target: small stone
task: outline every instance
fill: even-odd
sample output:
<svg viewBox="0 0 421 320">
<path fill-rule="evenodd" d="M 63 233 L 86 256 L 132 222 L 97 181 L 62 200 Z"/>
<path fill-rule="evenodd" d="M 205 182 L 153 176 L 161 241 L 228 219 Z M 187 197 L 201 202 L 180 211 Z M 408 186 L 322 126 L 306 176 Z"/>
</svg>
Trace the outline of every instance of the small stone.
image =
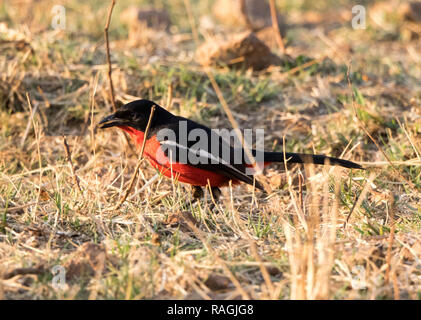
<svg viewBox="0 0 421 320">
<path fill-rule="evenodd" d="M 205 66 L 226 66 L 234 68 L 239 67 L 251 68 L 255 70 L 261 70 L 273 65 L 279 65 L 282 63 L 282 59 L 271 52 L 269 48 L 261 41 L 256 36 L 253 32 L 247 31 L 231 36 L 228 40 L 224 41 L 213 39 L 208 41 L 198 48 L 196 54 L 198 62 Z"/>
<path fill-rule="evenodd" d="M 214 291 L 227 289 L 231 283 L 231 281 L 228 277 L 215 273 L 213 273 L 209 275 L 207 279 L 204 283 L 208 288 Z"/>
</svg>

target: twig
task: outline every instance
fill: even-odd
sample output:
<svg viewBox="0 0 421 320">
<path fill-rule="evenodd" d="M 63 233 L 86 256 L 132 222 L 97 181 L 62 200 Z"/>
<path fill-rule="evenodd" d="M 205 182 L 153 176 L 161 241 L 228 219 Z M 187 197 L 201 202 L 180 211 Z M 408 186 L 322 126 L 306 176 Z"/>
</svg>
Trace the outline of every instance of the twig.
<svg viewBox="0 0 421 320">
<path fill-rule="evenodd" d="M 240 283 L 231 271 L 227 266 L 224 260 L 220 258 L 218 254 L 216 253 L 212 247 L 206 240 L 204 236 L 202 231 L 197 228 L 192 222 L 187 219 L 185 219 L 185 221 L 189 227 L 196 235 L 211 254 L 216 261 L 218 263 L 222 266 L 221 267 L 230 279 L 241 295 L 244 300 L 250 300 L 250 298 L 248 294 L 241 285 Z"/>
<path fill-rule="evenodd" d="M 276 7 L 275 0 L 269 0 L 270 8 L 272 23 L 273 30 L 275 34 L 276 39 L 280 50 L 284 55 L 285 52 L 285 48 L 281 33 L 279 27 L 277 12 Z"/>
<path fill-rule="evenodd" d="M 275 288 L 271 279 L 267 268 L 265 265 L 263 260 L 259 254 L 256 243 L 252 237 L 247 231 L 248 228 L 243 220 L 238 218 L 239 217 L 239 213 L 234 207 L 232 195 L 232 182 L 230 181 L 231 205 L 233 212 L 233 218 L 241 233 L 244 238 L 246 238 L 249 244 L 251 254 L 252 254 L 256 261 L 256 262 L 260 269 L 260 271 L 265 282 L 269 299 L 276 299 L 276 292 Z M 255 187 L 253 184 L 253 194 L 252 198 L 251 209 L 253 206 L 253 202 L 256 201 L 257 206 L 257 201 L 254 194 Z"/>
<path fill-rule="evenodd" d="M 395 227 L 394 206 L 394 196 L 392 192 L 390 192 L 389 199 L 389 203 L 388 201 L 389 206 L 390 222 L 391 227 L 390 228 L 390 232 L 388 244 L 388 248 L 386 256 L 386 261 L 387 267 L 385 275 L 385 281 L 388 285 L 390 281 L 391 264 L 392 254 L 392 250 L 394 239 Z"/>
<path fill-rule="evenodd" d="M 304 178 L 301 172 L 298 172 L 299 188 L 298 190 L 299 194 L 299 204 L 302 211 L 304 207 L 304 204 L 303 199 L 304 201 L 303 194 L 303 182 Z"/>
<path fill-rule="evenodd" d="M 166 105 L 167 110 L 171 110 L 173 103 L 173 84 L 172 82 L 168 85 Z"/>
<path fill-rule="evenodd" d="M 67 142 L 65 135 L 63 135 L 63 144 L 65 149 L 67 160 L 69 164 L 71 170 L 72 176 L 74 183 L 81 194 L 83 195 L 82 189 L 81 189 L 80 185 L 79 180 L 75 172 L 74 166 L 71 158 L 71 154 L 70 149 Z"/>
<path fill-rule="evenodd" d="M 32 202 L 19 206 L 13 207 L 1 208 L 3 209 L 7 209 L 7 212 L 10 213 L 21 210 L 28 207 L 32 206 L 36 204 L 36 202 Z"/>
<path fill-rule="evenodd" d="M 25 130 L 24 134 L 21 140 L 21 149 L 25 148 L 24 147 L 25 142 L 27 137 L 29 133 L 30 128 L 32 123 L 32 120 L 34 116 L 38 109 L 38 102 L 33 109 L 28 120 L 27 126 Z"/>
<path fill-rule="evenodd" d="M 368 131 L 365 126 L 361 119 L 358 116 L 355 104 L 355 96 L 350 77 L 351 64 L 348 64 L 347 75 L 348 85 L 351 91 L 352 96 L 352 105 L 354 113 L 355 116 L 361 128 L 376 146 L 386 159 L 392 168 L 395 173 L 404 181 L 414 190 L 416 190 L 415 186 L 412 182 L 408 180 L 399 172 L 385 152 L 377 142 Z"/>
<path fill-rule="evenodd" d="M 36 211 L 37 211 L 41 193 L 42 187 L 41 189 L 42 183 L 42 175 L 43 173 L 41 167 L 42 169 L 42 159 L 40 145 L 40 139 L 38 129 L 37 125 L 36 127 L 34 116 L 35 114 L 33 111 L 32 105 L 29 93 L 27 91 L 26 93 L 26 97 L 31 116 L 31 120 L 33 127 L 36 141 L 37 145 L 37 149 L 39 166 L 40 171 L 39 172 L 39 191 L 37 195 L 36 203 L 35 207 L 33 211 L 33 215 L 35 218 Z"/>
<path fill-rule="evenodd" d="M 373 171 L 373 173 L 371 173 L 363 189 L 359 195 L 356 199 L 354 204 L 344 223 L 343 227 L 346 228 L 347 225 L 353 212 L 360 207 L 360 206 L 362 202 L 365 198 L 368 191 L 370 190 L 372 182 L 373 182 L 376 177 L 376 175 Z"/>
<path fill-rule="evenodd" d="M 197 48 L 200 42 L 199 41 L 199 37 L 196 26 L 194 21 L 194 17 L 192 12 L 190 0 L 184 0 L 184 2 L 186 9 L 188 17 L 189 22 L 191 26 L 192 30 L 193 37 L 196 47 Z"/>
<path fill-rule="evenodd" d="M 275 295 L 274 297 L 275 289 L 273 283 L 271 280 L 269 273 L 266 266 L 263 263 L 263 261 L 261 257 L 258 252 L 256 244 L 252 238 L 248 235 L 247 236 L 250 248 L 250 250 L 255 259 L 259 265 L 260 271 L 262 275 L 266 285 L 268 292 L 269 297 L 272 299 L 276 299 Z"/>
<path fill-rule="evenodd" d="M 132 195 L 131 196 L 129 200 L 133 198 L 144 191 L 149 186 L 154 182 L 161 176 L 157 173 L 150 179 L 145 183 L 143 185 L 137 192 Z"/>
<path fill-rule="evenodd" d="M 108 69 L 108 73 L 107 73 L 109 84 L 110 93 L 110 97 L 112 104 L 112 106 L 114 113 L 117 109 L 117 105 L 116 107 L 114 88 L 112 78 L 112 67 L 110 55 L 109 40 L 108 32 L 112 14 L 114 6 L 116 1 L 112 0 L 112 2 L 109 8 L 109 10 L 106 25 L 104 29 L 104 33 L 106 45 L 106 54 Z M 134 154 L 136 152 L 135 151 L 131 144 L 129 139 L 125 132 L 123 132 L 123 134 L 128 145 L 130 149 Z"/>
<path fill-rule="evenodd" d="M 117 109 L 115 99 L 114 88 L 112 80 L 112 69 L 110 56 L 109 39 L 108 32 L 112 14 L 113 9 L 115 5 L 115 0 L 112 0 L 111 4 L 109 8 L 107 20 L 104 30 L 104 33 L 106 45 L 106 55 L 108 66 L 108 77 L 110 89 L 110 97 L 112 104 L 114 113 Z"/>
<path fill-rule="evenodd" d="M 204 70 L 208 77 L 221 104 L 237 136 L 237 137 L 241 143 L 244 150 L 247 156 L 251 162 L 250 166 L 255 167 L 257 163 L 248 145 L 245 144 L 244 138 L 238 124 L 233 115 L 223 95 L 221 90 L 216 81 L 211 71 L 208 67 L 205 67 Z M 270 190 L 268 183 L 262 179 L 257 179 L 256 174 L 255 176 L 257 181 L 263 184 L 265 190 L 268 191 Z"/>
<path fill-rule="evenodd" d="M 149 130 L 155 110 L 155 106 L 152 106 L 149 118 L 145 132 L 140 154 L 137 163 L 137 165 L 134 172 L 128 187 L 124 195 L 120 200 L 116 206 L 115 205 L 114 210 L 117 210 L 127 198 L 132 188 L 138 172 L 140 167 L 141 161 L 143 159 L 143 155 Z"/>
<path fill-rule="evenodd" d="M 399 125 L 404 132 L 409 142 L 414 150 L 415 154 L 416 154 L 418 159 L 421 160 L 421 156 L 419 151 L 417 147 L 413 141 L 412 140 L 408 132 L 405 127 L 405 125 L 401 123 L 398 117 L 395 117 Z"/>
<path fill-rule="evenodd" d="M 246 25 L 249 29 L 253 30 L 253 24 L 251 22 L 247 12 L 246 1 L 244 0 L 240 0 L 240 8 L 244 16 Z"/>
<path fill-rule="evenodd" d="M 252 29 L 253 29 L 253 26 L 247 13 L 246 2 L 245 0 L 240 0 L 240 9 L 244 16 L 244 19 L 246 23 L 247 28 Z"/>
<path fill-rule="evenodd" d="M 306 233 L 307 231 L 308 233 L 308 226 L 304 213 L 304 205 L 303 201 L 302 204 L 298 206 L 298 202 L 293 191 L 290 180 L 290 175 L 287 164 L 287 160 L 282 164 L 284 164 L 285 172 L 286 174 L 288 187 L 292 202 L 295 209 L 298 217 Z M 285 140 L 285 136 L 283 136 L 283 144 L 282 142 L 283 149 L 283 153 L 284 159 L 287 159 L 286 154 L 286 150 L 285 148 L 286 144 Z M 295 218 L 295 214 L 294 217 L 294 223 L 296 223 Z M 300 196 L 302 197 L 302 195 L 300 192 Z"/>
<path fill-rule="evenodd" d="M 43 274 L 46 270 L 44 265 L 39 265 L 35 267 L 21 268 L 17 268 L 5 274 L 4 273 L 3 279 L 8 280 L 6 279 L 10 279 L 18 275 L 24 275 L 33 274 L 40 275 L 38 274 Z"/>
<path fill-rule="evenodd" d="M 321 57 L 316 59 L 314 59 L 308 62 L 293 68 L 287 71 L 280 74 L 281 77 L 284 77 L 292 75 L 300 71 L 313 65 L 322 61 L 326 58 L 326 54 Z"/>
</svg>

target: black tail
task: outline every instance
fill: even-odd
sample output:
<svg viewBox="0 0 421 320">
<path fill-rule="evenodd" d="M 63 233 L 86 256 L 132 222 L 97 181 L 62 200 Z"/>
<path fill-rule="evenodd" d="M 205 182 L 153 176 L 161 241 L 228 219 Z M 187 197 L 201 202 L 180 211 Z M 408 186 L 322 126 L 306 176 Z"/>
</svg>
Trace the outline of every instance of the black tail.
<svg viewBox="0 0 421 320">
<path fill-rule="evenodd" d="M 350 161 L 337 158 L 330 157 L 322 155 L 305 154 L 293 153 L 287 153 L 285 154 L 287 162 L 292 163 L 310 163 L 322 165 L 326 164 L 333 165 L 337 165 L 348 168 L 364 169 L 363 167 L 355 163 Z M 284 154 L 280 152 L 265 152 L 264 157 L 264 162 L 285 162 Z"/>
</svg>

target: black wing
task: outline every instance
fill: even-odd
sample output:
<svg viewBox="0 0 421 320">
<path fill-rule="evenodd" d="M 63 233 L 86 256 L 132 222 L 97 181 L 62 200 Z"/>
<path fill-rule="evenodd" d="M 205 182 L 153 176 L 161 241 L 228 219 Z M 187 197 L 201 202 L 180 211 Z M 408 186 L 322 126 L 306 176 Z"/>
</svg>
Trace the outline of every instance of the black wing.
<svg viewBox="0 0 421 320">
<path fill-rule="evenodd" d="M 256 187 L 263 190 L 263 186 L 257 181 L 254 182 L 253 175 L 246 174 L 245 157 L 245 151 L 241 148 L 234 148 L 214 130 L 185 118 L 180 117 L 176 117 L 173 122 L 162 127 L 157 127 L 153 132 L 157 137 L 165 153 L 173 162 L 184 163 L 194 167 L 222 174 L 232 179 L 236 179 L 251 185 L 255 182 Z"/>
</svg>

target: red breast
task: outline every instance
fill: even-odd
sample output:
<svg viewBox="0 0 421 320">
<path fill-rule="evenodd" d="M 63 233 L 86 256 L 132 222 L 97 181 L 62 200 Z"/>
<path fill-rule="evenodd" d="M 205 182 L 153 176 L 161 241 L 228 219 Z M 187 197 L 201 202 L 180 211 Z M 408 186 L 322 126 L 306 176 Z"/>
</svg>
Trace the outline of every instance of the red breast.
<svg viewBox="0 0 421 320">
<path fill-rule="evenodd" d="M 151 165 L 158 170 L 166 177 L 177 179 L 181 182 L 191 184 L 197 186 L 207 186 L 209 181 L 210 185 L 214 187 L 219 187 L 227 185 L 230 179 L 223 175 L 211 171 L 198 168 L 185 164 L 175 162 L 171 162 L 169 158 L 164 153 L 158 140 L 153 136 L 146 141 L 144 152 L 144 156 L 148 159 Z M 142 146 L 144 138 L 144 133 L 133 128 L 129 127 L 121 127 L 124 131 L 128 132 L 134 141 L 138 149 L 140 150 Z M 233 184 L 240 183 L 236 179 Z"/>
</svg>

